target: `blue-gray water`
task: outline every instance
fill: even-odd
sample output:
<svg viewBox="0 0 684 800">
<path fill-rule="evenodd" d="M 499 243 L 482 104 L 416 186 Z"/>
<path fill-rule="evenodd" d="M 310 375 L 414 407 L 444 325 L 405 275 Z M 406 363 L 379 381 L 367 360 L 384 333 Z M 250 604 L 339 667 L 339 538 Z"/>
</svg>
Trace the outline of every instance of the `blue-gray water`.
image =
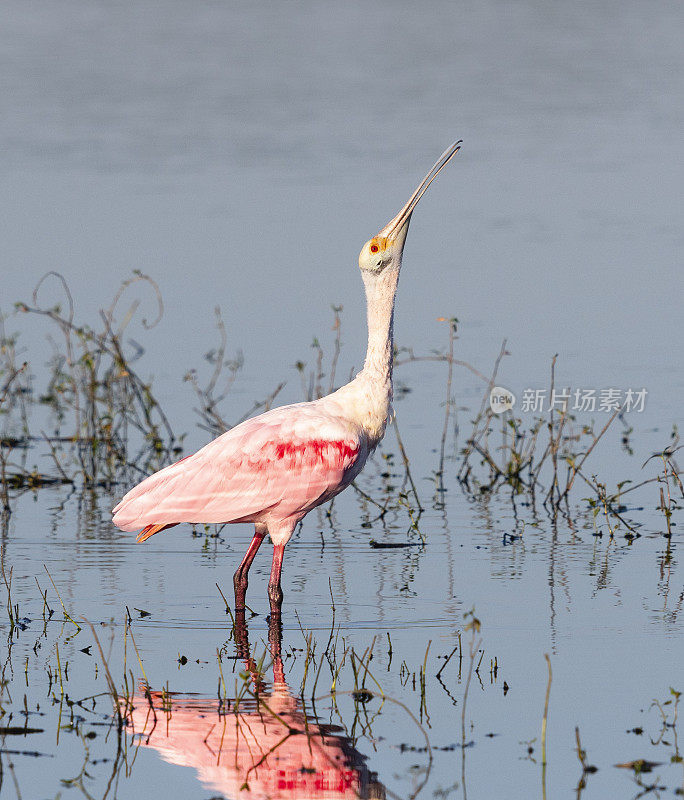
<svg viewBox="0 0 684 800">
<path fill-rule="evenodd" d="M 451 140 L 464 138 L 464 149 L 431 188 L 415 214 L 406 248 L 396 315 L 397 342 L 423 353 L 445 344 L 444 316 L 461 320 L 456 355 L 488 372 L 504 337 L 512 354 L 501 362 L 500 383 L 516 392 L 548 385 L 551 356 L 558 352 L 557 380 L 572 387 L 648 388 L 646 409 L 632 416 L 634 457 L 626 456 L 615 434 L 595 450 L 592 470 L 612 481 L 650 477 L 640 466 L 682 420 L 681 258 L 684 11 L 679 3 L 218 3 L 6 2 L 0 27 L 0 308 L 7 314 L 47 270 L 59 270 L 70 284 L 80 318 L 91 322 L 134 268 L 158 280 L 167 312 L 156 329 L 130 331 L 147 349 L 141 365 L 190 446 L 206 441 L 193 416 L 194 397 L 181 377 L 215 344 L 213 307 L 221 304 L 232 350 L 243 349 L 246 365 L 225 408 L 235 418 L 285 379 L 280 401 L 301 399 L 295 360 L 311 361 L 314 334 L 331 350 L 331 304 L 344 305 L 340 375 L 362 362 L 366 321 L 356 260 L 359 249 L 396 212 L 426 169 Z M 429 674 L 434 676 L 473 606 L 483 624 L 483 688 L 473 682 L 468 701 L 467 795 L 459 750 L 436 750 L 424 797 L 451 790 L 454 797 L 541 797 L 539 738 L 547 676 L 544 653 L 550 653 L 554 672 L 549 716 L 547 797 L 573 795 L 581 772 L 573 738 L 576 724 L 597 774 L 589 776 L 583 799 L 637 795 L 631 775 L 612 766 L 638 758 L 669 760 L 647 738 L 660 730 L 652 699 L 667 700 L 670 686 L 681 690 L 683 583 L 676 526 L 668 559 L 655 487 L 640 499 L 644 536 L 631 545 L 592 536 L 593 528 L 541 523 L 510 544 L 502 535 L 520 530 L 508 497 L 473 503 L 457 487 L 454 461 L 447 462 L 445 510 L 432 502 L 443 418 L 444 366 L 423 363 L 399 368 L 397 378 L 414 390 L 395 404 L 426 511 L 420 521 L 425 549 L 370 550 L 368 538 L 404 537 L 408 519 L 368 527 L 358 499 L 349 492 L 336 503 L 332 520 L 312 513 L 285 554 L 285 648 L 304 647 L 299 625 L 327 642 L 331 586 L 342 634 L 360 654 L 378 635 L 375 675 L 386 674 L 384 689 L 419 714 L 419 694 L 399 684 L 397 662 L 418 671 L 430 639 Z M 17 794 L 7 763 L 11 761 L 22 797 L 57 797 L 82 765 L 84 744 L 64 729 L 57 745 L 58 713 L 47 698 L 43 667 L 68 658 L 72 698 L 103 691 L 83 648 L 93 642 L 88 629 L 71 639 L 52 621 L 42 649 L 32 650 L 43 627 L 34 576 L 47 588 L 46 564 L 69 609 L 94 621 L 115 620 L 113 662 L 121 660 L 125 605 L 152 612 L 133 627 L 151 685 L 216 698 L 217 650 L 228 636 L 216 581 L 225 589 L 251 534 L 245 525 L 226 529 L 221 542 L 191 538 L 188 527 L 176 528 L 139 547 L 109 524 L 112 495 L 77 497 L 47 489 L 17 499 L 4 541 L 5 564 L 14 566 L 13 596 L 32 623 L 14 644 L 1 707 L 15 716 L 40 703 L 42 734 L 3 743 L 4 750 L 39 750 L 46 757 L 4 754 L 2 797 Z M 389 790 L 409 797 L 427 758 L 400 745 L 423 746 L 422 736 L 402 712 L 387 704 L 356 747 Z M 143 748 L 108 796 L 156 798 L 213 796 L 195 773 Z M 451 665 L 444 682 L 456 705 L 434 679 L 428 682 L 429 737 L 436 749 L 460 742 L 464 683 Z M 266 638 L 265 553 L 255 567 L 248 600 L 261 615 L 249 623 L 253 644 Z M 467 371 L 455 372 L 454 391 L 464 432 L 481 395 L 481 384 Z M 6 322 L 21 333 L 39 382 L 47 329 L 19 317 Z M 682 787 L 682 764 L 672 763 L 643 778 Z M 108 779 L 107 764 L 94 768 L 88 791 L 103 797 Z M 302 678 L 302 656 L 284 665 L 294 692 Z M 377 492 L 382 468 L 371 465 L 363 487 Z M 98 757 L 111 757 L 102 731 L 89 745 Z M 499 679 L 490 685 L 488 659 L 497 656 Z M 388 671 L 386 630 L 394 643 L 394 667 Z M 528 741 L 534 739 L 536 764 L 526 760 Z M 391 428 L 384 452 L 398 452 Z M 643 724 L 644 736 L 625 732 Z"/>
</svg>

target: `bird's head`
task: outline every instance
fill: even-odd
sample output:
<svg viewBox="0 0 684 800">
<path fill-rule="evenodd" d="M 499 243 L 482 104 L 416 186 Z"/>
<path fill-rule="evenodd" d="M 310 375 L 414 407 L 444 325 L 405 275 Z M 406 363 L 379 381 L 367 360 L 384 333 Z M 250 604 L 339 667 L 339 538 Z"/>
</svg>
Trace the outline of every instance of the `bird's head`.
<svg viewBox="0 0 684 800">
<path fill-rule="evenodd" d="M 408 201 L 396 216 L 374 237 L 367 242 L 362 249 L 359 258 L 359 266 L 362 272 L 367 275 L 378 275 L 389 269 L 393 269 L 398 272 L 401 265 L 402 255 L 411 217 L 417 204 L 435 177 L 459 150 L 461 145 L 460 140 L 450 146 L 440 157 L 421 182 Z"/>
</svg>

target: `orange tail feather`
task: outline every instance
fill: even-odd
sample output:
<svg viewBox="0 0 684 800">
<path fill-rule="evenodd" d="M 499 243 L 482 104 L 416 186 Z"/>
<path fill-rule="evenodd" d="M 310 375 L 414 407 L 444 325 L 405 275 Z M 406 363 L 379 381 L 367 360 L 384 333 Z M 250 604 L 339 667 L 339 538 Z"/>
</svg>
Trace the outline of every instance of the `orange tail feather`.
<svg viewBox="0 0 684 800">
<path fill-rule="evenodd" d="M 161 531 L 168 528 L 173 527 L 179 523 L 174 523 L 170 524 L 160 524 L 154 525 L 154 524 L 146 526 L 138 535 L 136 539 L 137 543 L 142 543 L 152 536 Z"/>
</svg>

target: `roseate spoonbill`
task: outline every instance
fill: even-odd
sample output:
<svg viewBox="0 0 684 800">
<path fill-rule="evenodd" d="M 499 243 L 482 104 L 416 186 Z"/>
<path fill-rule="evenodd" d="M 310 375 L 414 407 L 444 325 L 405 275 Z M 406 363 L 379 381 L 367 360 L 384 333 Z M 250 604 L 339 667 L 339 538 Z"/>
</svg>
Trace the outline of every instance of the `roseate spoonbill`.
<svg viewBox="0 0 684 800">
<path fill-rule="evenodd" d="M 126 532 L 142 529 L 136 540 L 142 542 L 160 531 L 181 523 L 253 523 L 256 531 L 245 556 L 234 575 L 235 608 L 244 610 L 249 568 L 267 533 L 275 547 L 268 589 L 272 614 L 279 614 L 282 602 L 281 575 L 284 548 L 299 521 L 311 510 L 343 491 L 358 475 L 383 436 L 390 413 L 392 394 L 393 330 L 394 305 L 404 245 L 412 213 L 434 178 L 460 149 L 461 141 L 452 144 L 438 159 L 398 214 L 375 236 L 364 245 L 358 259 L 367 298 L 368 343 L 364 367 L 352 381 L 331 394 L 311 402 L 282 406 L 240 424 L 189 456 L 151 475 L 127 493 L 114 510 L 113 523 Z"/>
</svg>

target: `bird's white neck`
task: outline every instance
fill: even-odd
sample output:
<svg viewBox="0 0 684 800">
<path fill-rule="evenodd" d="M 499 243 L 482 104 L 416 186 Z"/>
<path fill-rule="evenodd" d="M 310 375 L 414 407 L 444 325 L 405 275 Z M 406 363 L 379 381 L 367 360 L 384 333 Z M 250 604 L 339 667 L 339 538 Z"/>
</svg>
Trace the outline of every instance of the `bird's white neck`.
<svg viewBox="0 0 684 800">
<path fill-rule="evenodd" d="M 391 395 L 394 344 L 393 335 L 394 306 L 399 274 L 399 270 L 390 268 L 377 275 L 363 273 L 367 302 L 368 344 L 363 373 L 381 385 L 386 384 Z"/>
<path fill-rule="evenodd" d="M 365 432 L 369 449 L 374 449 L 382 438 L 391 413 L 392 387 L 394 301 L 398 282 L 399 266 L 392 265 L 380 273 L 362 272 L 367 297 L 368 345 L 364 367 L 353 380 L 320 402 L 335 403 L 342 401 L 339 412 L 361 426 Z"/>
</svg>

